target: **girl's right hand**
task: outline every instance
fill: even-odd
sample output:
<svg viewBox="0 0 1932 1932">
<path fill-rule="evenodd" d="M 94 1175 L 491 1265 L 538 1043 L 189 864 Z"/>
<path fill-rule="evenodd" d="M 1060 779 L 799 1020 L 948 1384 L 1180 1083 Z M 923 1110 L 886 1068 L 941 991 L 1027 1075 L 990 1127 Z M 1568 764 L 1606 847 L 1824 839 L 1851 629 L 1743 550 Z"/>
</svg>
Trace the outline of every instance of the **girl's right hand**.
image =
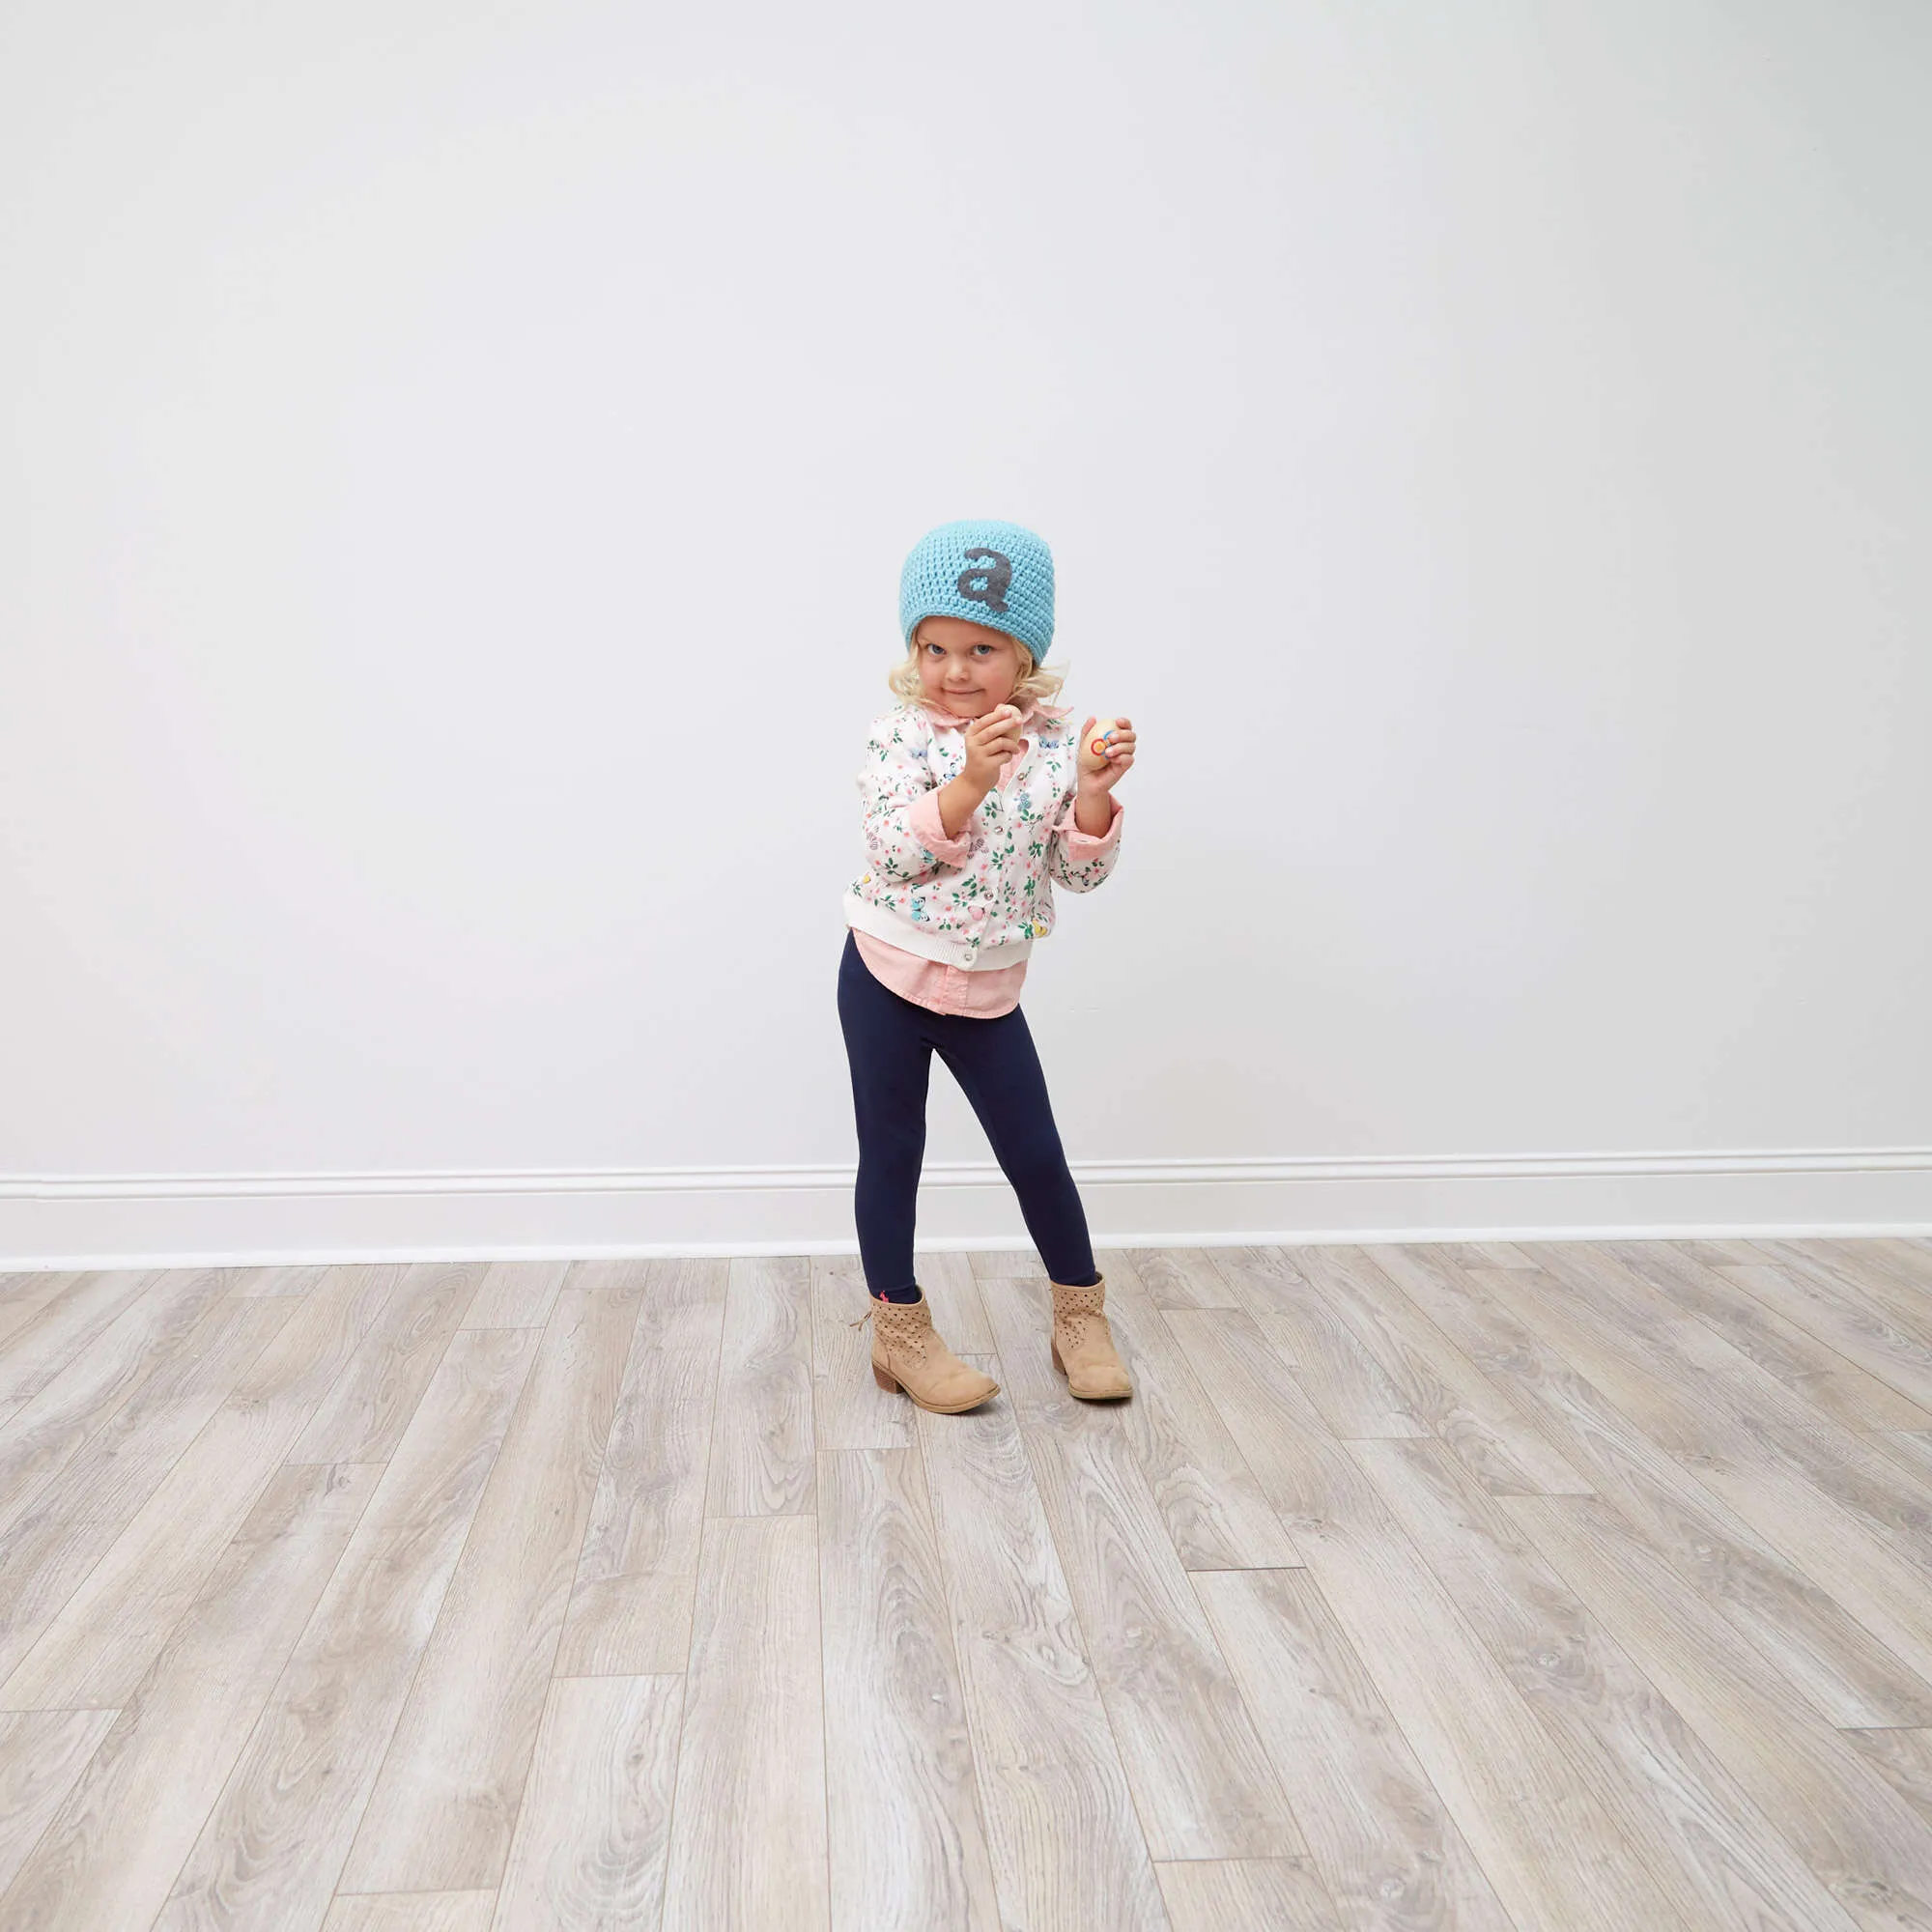
<svg viewBox="0 0 1932 1932">
<path fill-rule="evenodd" d="M 970 722 L 965 728 L 965 763 L 961 776 L 983 794 L 994 789 L 1005 762 L 1020 753 L 1024 742 L 1017 706 L 1002 704 L 982 718 Z"/>
</svg>

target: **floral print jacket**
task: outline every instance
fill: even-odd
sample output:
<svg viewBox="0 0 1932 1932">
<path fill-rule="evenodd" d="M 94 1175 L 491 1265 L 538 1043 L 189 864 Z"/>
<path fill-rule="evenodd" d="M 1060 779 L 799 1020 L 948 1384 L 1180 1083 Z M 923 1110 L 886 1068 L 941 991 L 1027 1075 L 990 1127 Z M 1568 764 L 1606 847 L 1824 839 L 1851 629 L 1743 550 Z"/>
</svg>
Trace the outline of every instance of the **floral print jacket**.
<svg viewBox="0 0 1932 1932">
<path fill-rule="evenodd" d="M 1078 724 L 1062 708 L 1034 704 L 1022 714 L 1023 748 L 955 838 L 947 838 L 937 806 L 937 789 L 964 770 L 964 722 L 910 703 L 873 720 L 858 781 L 868 867 L 844 895 L 848 924 L 919 955 L 972 969 L 1017 964 L 1054 925 L 1053 883 L 1084 894 L 1108 877 L 1117 860 L 1123 808 L 1113 794 L 1110 828 L 1100 836 L 1085 835 L 1075 825 Z"/>
</svg>

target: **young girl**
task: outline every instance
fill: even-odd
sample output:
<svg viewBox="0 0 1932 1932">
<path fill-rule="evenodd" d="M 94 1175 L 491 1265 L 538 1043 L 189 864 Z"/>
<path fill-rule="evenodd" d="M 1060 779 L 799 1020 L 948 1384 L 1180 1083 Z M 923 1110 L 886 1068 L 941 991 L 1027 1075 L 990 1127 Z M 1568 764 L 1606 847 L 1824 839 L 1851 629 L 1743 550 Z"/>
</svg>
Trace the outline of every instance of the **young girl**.
<svg viewBox="0 0 1932 1932">
<path fill-rule="evenodd" d="M 1033 942 L 1053 929 L 1052 882 L 1086 893 L 1107 878 L 1117 858 L 1122 809 L 1113 790 L 1134 760 L 1135 733 L 1122 718 L 1097 753 L 1051 699 L 1063 678 L 1040 668 L 1054 631 L 1054 568 L 1046 543 L 1009 522 L 955 522 L 928 531 L 905 560 L 898 615 L 909 654 L 888 679 L 901 704 L 873 722 L 860 781 L 869 867 L 845 895 L 848 932 L 838 976 L 838 1009 L 850 1064 L 860 1151 L 855 1208 L 863 1264 L 873 1301 L 872 1369 L 879 1383 L 943 1414 L 970 1409 L 996 1393 L 999 1384 L 958 1360 L 939 1335 L 914 1273 L 913 1239 L 931 1053 L 939 1053 L 979 1116 L 1052 1281 L 1052 1359 L 1080 1398 L 1126 1397 L 1132 1384 L 1114 1348 L 1082 1206 L 1057 1133 L 1039 1063 L 1017 1000 Z"/>
</svg>

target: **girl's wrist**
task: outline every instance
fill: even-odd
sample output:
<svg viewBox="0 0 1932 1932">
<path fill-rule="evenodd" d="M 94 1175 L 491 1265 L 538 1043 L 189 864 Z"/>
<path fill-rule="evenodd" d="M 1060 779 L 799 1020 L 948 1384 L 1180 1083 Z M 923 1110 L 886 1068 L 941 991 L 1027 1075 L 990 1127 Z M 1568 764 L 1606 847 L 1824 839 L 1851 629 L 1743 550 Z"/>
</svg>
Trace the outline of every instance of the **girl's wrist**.
<svg viewBox="0 0 1932 1932">
<path fill-rule="evenodd" d="M 940 786 L 938 796 L 942 828 L 950 838 L 957 838 L 973 818 L 985 795 L 985 788 L 977 786 L 962 773 Z"/>
<path fill-rule="evenodd" d="M 1109 793 L 1104 789 L 1089 790 L 1084 788 L 1077 794 L 1073 818 L 1075 829 L 1088 838 L 1104 838 L 1111 827 L 1115 809 Z"/>
</svg>

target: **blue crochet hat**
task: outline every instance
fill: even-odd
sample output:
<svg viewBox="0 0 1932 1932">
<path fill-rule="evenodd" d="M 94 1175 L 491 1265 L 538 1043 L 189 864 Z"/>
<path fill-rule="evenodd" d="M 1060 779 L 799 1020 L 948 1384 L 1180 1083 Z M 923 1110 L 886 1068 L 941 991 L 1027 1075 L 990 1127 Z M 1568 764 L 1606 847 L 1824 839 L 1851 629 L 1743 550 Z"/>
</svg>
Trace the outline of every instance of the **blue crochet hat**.
<svg viewBox="0 0 1932 1932">
<path fill-rule="evenodd" d="M 930 615 L 953 616 L 996 629 L 1020 640 L 1038 664 L 1050 646 L 1054 626 L 1054 565 L 1045 540 L 1020 525 L 993 520 L 971 520 L 943 524 L 923 536 L 903 563 L 898 615 L 907 644 L 920 621 Z"/>
</svg>

